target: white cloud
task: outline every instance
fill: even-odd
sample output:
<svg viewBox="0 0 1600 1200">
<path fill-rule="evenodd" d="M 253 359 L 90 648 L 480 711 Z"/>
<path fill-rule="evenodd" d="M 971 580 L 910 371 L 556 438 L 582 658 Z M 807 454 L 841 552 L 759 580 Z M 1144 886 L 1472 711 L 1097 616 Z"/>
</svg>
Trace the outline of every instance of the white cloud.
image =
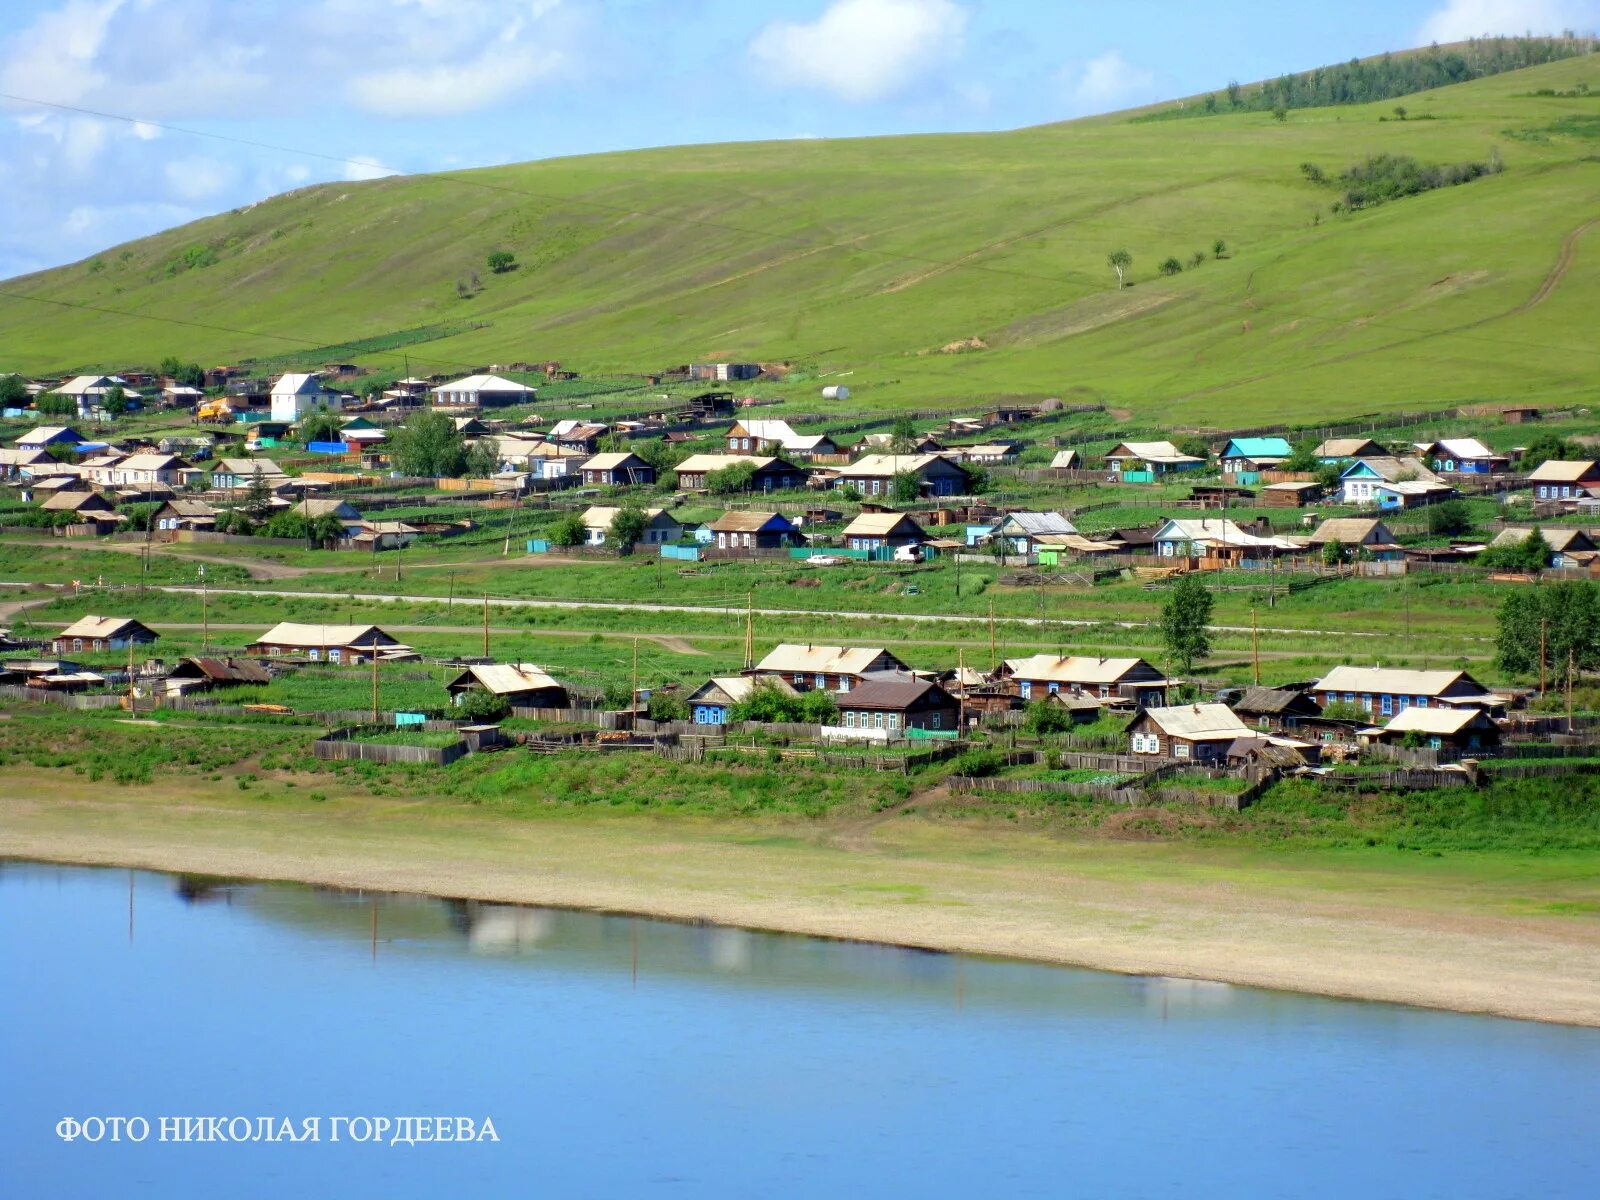
<svg viewBox="0 0 1600 1200">
<path fill-rule="evenodd" d="M 358 156 L 344 162 L 344 179 L 351 181 L 363 181 L 381 178 L 398 174 L 397 171 L 368 156 Z"/>
<path fill-rule="evenodd" d="M 202 157 L 170 161 L 164 165 L 164 173 L 170 193 L 178 199 L 192 203 L 212 199 L 228 189 L 237 178 L 238 172 L 233 165 Z"/>
<path fill-rule="evenodd" d="M 763 78 L 779 85 L 825 91 L 850 102 L 867 102 L 895 95 L 961 54 L 969 13 L 951 0 L 836 0 L 811 23 L 773 21 L 757 34 L 748 51 Z"/>
<path fill-rule="evenodd" d="M 1085 106 L 1102 110 L 1147 92 L 1154 85 L 1154 75 L 1149 71 L 1129 63 L 1118 50 L 1109 50 L 1091 60 L 1079 70 L 1070 69 L 1064 73 L 1074 100 Z"/>
<path fill-rule="evenodd" d="M 1450 0 L 1428 17 L 1418 33 L 1422 42 L 1452 42 L 1487 34 L 1558 33 L 1564 29 L 1593 30 L 1600 21 L 1600 4 L 1592 0 Z"/>
<path fill-rule="evenodd" d="M 479 57 L 457 64 L 442 64 L 424 68 L 403 68 L 358 75 L 349 85 L 349 97 L 360 107 L 382 116 L 448 116 L 479 110 L 504 101 L 552 74 L 566 62 L 562 53 L 503 43 L 487 47 Z"/>
</svg>

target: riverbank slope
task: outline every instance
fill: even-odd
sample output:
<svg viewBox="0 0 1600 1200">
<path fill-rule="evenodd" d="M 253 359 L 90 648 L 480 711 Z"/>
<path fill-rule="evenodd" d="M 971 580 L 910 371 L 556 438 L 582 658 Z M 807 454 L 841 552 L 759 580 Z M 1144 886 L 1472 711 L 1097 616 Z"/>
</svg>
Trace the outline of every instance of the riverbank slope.
<svg viewBox="0 0 1600 1200">
<path fill-rule="evenodd" d="M 914 814 L 865 819 L 603 817 L 589 811 L 514 818 L 431 801 L 279 792 L 269 798 L 195 779 L 114 788 L 77 774 L 10 768 L 0 782 L 0 855 L 611 910 L 1063 963 L 1123 972 L 1187 977 L 1548 1021 L 1600 1026 L 1600 875 L 1593 855 L 1453 855 L 1440 859 L 1380 851 L 1268 851 L 1189 843 L 1122 840 L 1007 827 L 1002 821 L 946 824 Z"/>
</svg>

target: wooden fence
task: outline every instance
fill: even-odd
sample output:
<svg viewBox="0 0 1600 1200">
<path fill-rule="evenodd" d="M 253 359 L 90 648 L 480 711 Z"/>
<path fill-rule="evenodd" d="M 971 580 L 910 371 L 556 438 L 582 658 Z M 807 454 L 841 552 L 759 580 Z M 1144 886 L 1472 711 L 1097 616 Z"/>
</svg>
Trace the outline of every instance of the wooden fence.
<svg viewBox="0 0 1600 1200">
<path fill-rule="evenodd" d="M 360 728 L 345 728 L 334 730 L 313 742 L 313 755 L 319 759 L 340 761 L 357 760 L 393 764 L 397 763 L 447 765 L 466 755 L 469 747 L 464 739 L 443 747 L 432 747 L 364 742 L 359 740 L 362 735 L 378 731 L 374 727 Z"/>
</svg>

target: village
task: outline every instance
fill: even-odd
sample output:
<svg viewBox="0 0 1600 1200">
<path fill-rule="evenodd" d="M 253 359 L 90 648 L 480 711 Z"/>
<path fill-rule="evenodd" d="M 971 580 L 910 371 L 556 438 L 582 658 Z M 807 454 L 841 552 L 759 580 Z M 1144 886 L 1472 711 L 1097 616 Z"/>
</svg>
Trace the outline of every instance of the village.
<svg viewBox="0 0 1600 1200">
<path fill-rule="evenodd" d="M 823 388 L 824 412 L 785 420 L 763 411 L 800 402 L 758 398 L 763 364 L 695 364 L 608 389 L 548 362 L 447 377 L 366 377 L 348 364 L 267 379 L 196 368 L 6 382 L 0 548 L 115 547 L 113 578 L 15 581 L 37 596 L 12 608 L 14 626 L 31 606 L 76 604 L 80 617 L 9 633 L 0 646 L 0 694 L 5 703 L 318 723 L 317 757 L 446 765 L 470 751 L 645 752 L 689 762 L 775 756 L 804 765 L 939 772 L 956 789 L 1241 807 L 1282 778 L 1400 791 L 1475 785 L 1485 778 L 1585 770 L 1600 753 L 1600 716 L 1582 705 L 1590 660 L 1537 616 L 1537 659 L 1481 682 L 1462 657 L 1409 666 L 1353 637 L 1300 678 L 1263 678 L 1259 611 L 1318 586 L 1354 580 L 1403 595 L 1407 632 L 1414 577 L 1541 596 L 1600 575 L 1600 552 L 1587 525 L 1600 505 L 1600 441 L 1583 412 L 1509 408 L 1377 418 L 1336 428 L 1157 437 L 1116 427 L 1102 407 L 1049 401 L 960 415 L 848 418 L 849 388 Z M 692 601 L 711 580 L 721 624 L 741 626 L 742 654 L 703 675 L 638 667 L 638 638 L 656 636 L 647 611 L 616 631 L 634 650 L 602 679 L 586 666 L 504 660 L 491 651 L 489 585 L 461 590 L 464 607 L 482 593 L 482 645 L 417 648 L 377 610 L 361 621 L 353 580 L 388 580 L 402 602 L 447 571 L 454 610 L 456 577 L 563 563 L 581 602 L 627 604 L 646 560 L 656 589 Z M 797 622 L 730 593 L 717 571 L 779 569 L 827 611 L 826 580 L 893 571 L 884 617 L 948 596 L 978 622 L 979 641 L 909 662 L 889 646 L 792 637 Z M 322 571 L 351 593 L 342 615 L 276 622 L 249 638 L 234 623 L 163 654 L 161 622 L 140 609 L 150 568 L 194 553 L 194 580 L 161 587 L 214 605 L 229 591 L 227 572 Z M 1166 653 L 1000 644 L 998 625 L 1115 587 L 1135 587 L 1162 608 Z M 1250 657 L 1229 675 L 1195 673 L 1212 646 L 1212 592 L 1250 594 Z M 321 672 L 345 680 L 335 704 L 292 682 Z M 389 680 L 408 663 L 429 666 L 394 698 Z M 1416 624 L 1450 624 L 1446 613 L 1421 611 Z"/>
</svg>

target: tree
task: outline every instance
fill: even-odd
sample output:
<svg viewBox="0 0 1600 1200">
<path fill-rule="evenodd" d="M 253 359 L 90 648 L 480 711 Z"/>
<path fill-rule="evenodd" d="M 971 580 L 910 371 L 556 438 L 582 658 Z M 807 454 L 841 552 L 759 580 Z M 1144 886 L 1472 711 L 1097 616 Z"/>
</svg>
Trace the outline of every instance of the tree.
<svg viewBox="0 0 1600 1200">
<path fill-rule="evenodd" d="M 309 445 L 313 442 L 333 442 L 340 441 L 341 426 L 339 418 L 324 405 L 319 405 L 300 420 L 298 431 L 303 444 Z"/>
<path fill-rule="evenodd" d="M 1582 457 L 1582 450 L 1572 442 L 1556 433 L 1544 432 L 1531 439 L 1519 463 L 1519 469 L 1529 471 L 1547 461 L 1558 461 L 1578 459 Z"/>
<path fill-rule="evenodd" d="M 1211 452 L 1211 446 L 1209 442 L 1198 436 L 1191 435 L 1178 439 L 1176 444 L 1181 453 L 1204 460 L 1209 459 Z"/>
<path fill-rule="evenodd" d="M 168 355 L 161 360 L 158 366 L 158 375 L 175 378 L 182 366 L 181 360 L 174 355 Z"/>
<path fill-rule="evenodd" d="M 1275 122 L 1282 123 L 1287 120 L 1288 110 L 1285 105 L 1279 104 L 1272 109 L 1272 117 Z"/>
<path fill-rule="evenodd" d="M 1226 256 L 1228 249 L 1227 244 L 1224 239 L 1218 238 L 1213 242 L 1212 251 L 1213 257 L 1220 260 Z"/>
<path fill-rule="evenodd" d="M 1522 539 L 1512 544 L 1492 547 L 1479 557 L 1479 564 L 1494 570 L 1526 574 L 1538 574 L 1550 565 L 1551 549 L 1539 530 L 1533 529 Z"/>
<path fill-rule="evenodd" d="M 41 392 L 35 399 L 35 409 L 40 415 L 55 416 L 71 416 L 76 414 L 76 402 L 70 397 L 54 391 Z"/>
<path fill-rule="evenodd" d="M 1294 447 L 1291 455 L 1282 465 L 1283 470 L 1291 472 L 1315 472 L 1320 465 L 1315 451 L 1318 444 L 1314 439 L 1304 439 Z"/>
<path fill-rule="evenodd" d="M 1426 511 L 1428 529 L 1430 534 L 1444 536 L 1458 536 L 1467 533 L 1472 527 L 1471 512 L 1467 505 L 1457 499 L 1437 503 L 1428 507 Z"/>
<path fill-rule="evenodd" d="M 707 491 L 714 495 L 726 495 L 742 493 L 750 489 L 754 473 L 754 465 L 748 462 L 739 462 L 718 470 L 709 472 L 706 476 Z"/>
<path fill-rule="evenodd" d="M 1029 735 L 1037 736 L 1065 732 L 1071 729 L 1074 723 L 1072 713 L 1062 704 L 1052 702 L 1044 697 L 1028 703 L 1023 728 Z"/>
<path fill-rule="evenodd" d="M 242 510 L 252 522 L 259 523 L 267 519 L 271 513 L 272 494 L 265 476 L 258 472 L 252 475 L 243 501 Z"/>
<path fill-rule="evenodd" d="M 1345 547 L 1340 539 L 1331 539 L 1322 546 L 1322 562 L 1328 566 L 1338 566 L 1345 558 Z"/>
<path fill-rule="evenodd" d="M 565 515 L 555 522 L 548 531 L 548 540 L 554 545 L 562 547 L 573 547 L 583 544 L 586 538 L 587 531 L 580 514 L 573 512 Z"/>
<path fill-rule="evenodd" d="M 991 479 L 989 471 L 985 468 L 980 466 L 967 466 L 967 494 L 974 496 L 982 495 L 990 491 Z"/>
<path fill-rule="evenodd" d="M 892 498 L 896 503 L 905 504 L 914 503 L 921 495 L 921 478 L 913 472 L 901 471 L 894 474 L 892 481 Z"/>
<path fill-rule="evenodd" d="M 916 426 L 909 414 L 903 414 L 894 421 L 891 432 L 890 445 L 891 451 L 895 453 L 908 453 L 916 443 Z"/>
<path fill-rule="evenodd" d="M 1131 267 L 1134 258 L 1127 249 L 1116 249 L 1108 254 L 1107 259 L 1108 265 L 1114 270 L 1117 280 L 1117 286 L 1120 290 L 1125 284 L 1125 274 Z"/>
<path fill-rule="evenodd" d="M 752 721 L 764 723 L 781 722 L 799 722 L 804 718 L 800 696 L 791 694 L 781 689 L 770 678 L 761 678 L 751 689 L 744 699 L 735 703 L 729 711 L 729 721 Z"/>
<path fill-rule="evenodd" d="M 11 374 L 0 378 L 0 407 L 11 408 L 20 408 L 26 405 L 29 398 L 26 383 L 20 375 Z"/>
<path fill-rule="evenodd" d="M 1407 120 L 1408 110 L 1404 105 L 1396 105 L 1392 111 L 1398 120 L 1403 121 Z"/>
<path fill-rule="evenodd" d="M 483 689 L 472 689 L 461 694 L 455 706 L 455 711 L 461 718 L 476 723 L 492 723 L 501 721 L 510 715 L 511 706 L 505 697 Z"/>
<path fill-rule="evenodd" d="M 1182 272 L 1184 268 L 1182 263 L 1176 256 L 1170 256 L 1161 262 L 1158 268 L 1164 276 L 1172 276 Z"/>
<path fill-rule="evenodd" d="M 421 477 L 460 477 L 465 461 L 464 439 L 450 416 L 440 411 L 428 409 L 412 415 L 403 426 L 393 432 L 389 440 L 390 458 L 396 468 L 405 475 Z"/>
<path fill-rule="evenodd" d="M 359 394 L 368 402 L 378 399 L 390 385 L 390 381 L 381 376 L 372 376 L 362 381 L 358 389 Z"/>
<path fill-rule="evenodd" d="M 1533 677 L 1540 675 L 1540 648 L 1543 641 L 1545 670 L 1559 678 L 1570 659 L 1576 669 L 1588 671 L 1600 667 L 1600 591 L 1590 582 L 1548 584 L 1537 588 L 1519 589 L 1508 594 L 1497 612 L 1496 661 L 1499 668 L 1510 675 Z"/>
<path fill-rule="evenodd" d="M 486 264 L 491 271 L 496 274 L 505 273 L 514 269 L 516 265 L 515 255 L 508 251 L 498 250 L 487 254 Z"/>
<path fill-rule="evenodd" d="M 1163 603 L 1161 618 L 1161 626 L 1164 644 L 1177 670 L 1186 673 L 1192 670 L 1195 663 L 1210 654 L 1211 640 L 1209 627 L 1213 608 L 1213 597 L 1198 574 L 1186 574 L 1180 578 Z"/>
<path fill-rule="evenodd" d="M 121 385 L 114 385 L 106 391 L 101 400 L 101 406 L 107 414 L 113 417 L 119 416 L 127 412 L 131 405 L 124 389 Z"/>
<path fill-rule="evenodd" d="M 1189 269 L 1194 269 L 1205 263 L 1208 255 L 1202 250 L 1193 253 L 1188 260 L 1187 265 Z"/>
<path fill-rule="evenodd" d="M 800 698 L 799 713 L 799 722 L 807 724 L 831 725 L 837 722 L 838 706 L 832 693 L 821 689 L 815 689 L 802 693 Z"/>
<path fill-rule="evenodd" d="M 630 554 L 633 546 L 643 538 L 648 519 L 646 513 L 636 500 L 630 499 L 617 509 L 613 517 L 607 537 L 613 543 L 618 555 Z"/>
<path fill-rule="evenodd" d="M 469 478 L 487 478 L 494 475 L 500 468 L 499 456 L 494 443 L 489 439 L 480 439 L 465 448 L 463 459 L 463 474 Z"/>
<path fill-rule="evenodd" d="M 689 716 L 688 706 L 684 698 L 675 692 L 656 691 L 652 693 L 648 708 L 649 719 L 656 722 L 685 721 Z"/>
</svg>

